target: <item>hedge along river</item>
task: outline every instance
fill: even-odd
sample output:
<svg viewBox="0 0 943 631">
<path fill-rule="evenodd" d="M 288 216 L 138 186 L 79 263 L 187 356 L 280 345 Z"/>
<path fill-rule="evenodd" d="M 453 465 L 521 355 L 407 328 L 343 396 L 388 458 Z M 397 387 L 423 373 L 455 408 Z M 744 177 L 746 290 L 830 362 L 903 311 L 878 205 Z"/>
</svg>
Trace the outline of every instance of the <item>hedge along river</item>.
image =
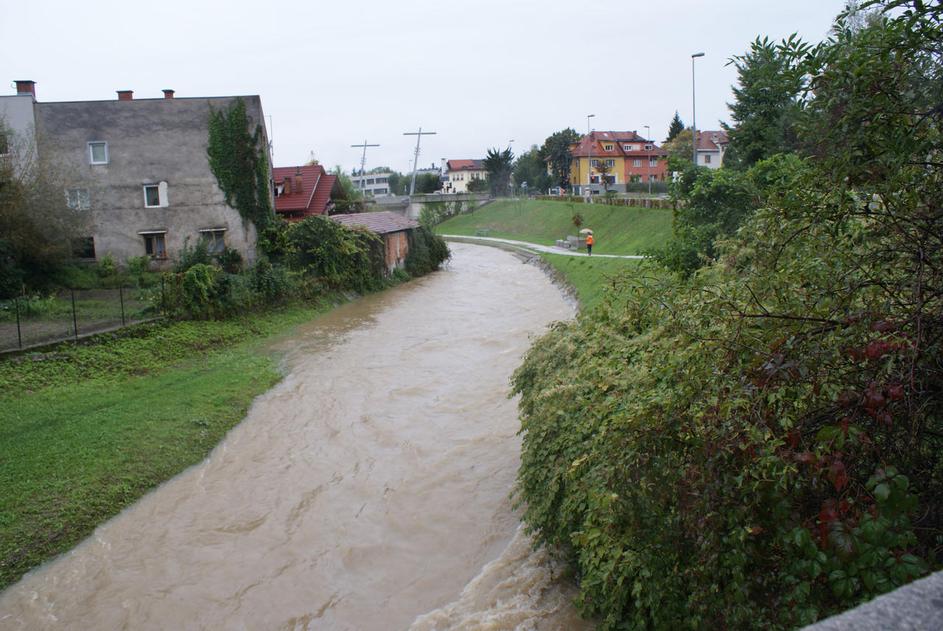
<svg viewBox="0 0 943 631">
<path fill-rule="evenodd" d="M 75 550 L 31 573 L 0 596 L 0 629 L 420 629 L 587 629 L 570 604 L 573 589 L 543 551 L 533 551 L 510 500 L 520 452 L 516 402 L 507 398 L 509 377 L 534 337 L 553 321 L 572 317 L 573 310 L 542 272 L 505 252 L 481 246 L 453 244 L 453 260 L 444 271 L 338 308 L 275 346 L 284 354 L 285 380 L 254 402 L 247 416 L 204 462 L 177 476 L 104 525 Z"/>
</svg>

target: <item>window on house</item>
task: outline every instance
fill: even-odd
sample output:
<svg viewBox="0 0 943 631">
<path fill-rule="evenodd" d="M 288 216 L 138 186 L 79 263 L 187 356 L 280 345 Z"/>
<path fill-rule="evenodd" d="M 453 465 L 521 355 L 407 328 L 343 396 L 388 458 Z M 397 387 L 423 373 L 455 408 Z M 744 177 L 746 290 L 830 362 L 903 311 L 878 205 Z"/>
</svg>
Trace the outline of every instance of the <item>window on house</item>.
<svg viewBox="0 0 943 631">
<path fill-rule="evenodd" d="M 606 175 L 605 177 L 605 181 L 609 184 L 615 184 L 616 182 L 616 176 L 614 175 Z"/>
<path fill-rule="evenodd" d="M 6 133 L 0 133 L 0 156 L 9 154 L 9 141 L 8 137 Z"/>
<path fill-rule="evenodd" d="M 658 177 L 656 176 L 658 175 L 649 175 L 649 181 L 652 182 L 657 182 Z"/>
<path fill-rule="evenodd" d="M 631 145 L 627 144 L 624 144 L 623 146 L 623 150 L 626 151 L 630 151 L 631 149 Z"/>
<path fill-rule="evenodd" d="M 592 159 L 591 162 L 591 166 L 593 167 L 597 167 L 598 165 L 598 160 L 596 159 Z"/>
<path fill-rule="evenodd" d="M 208 229 L 200 230 L 200 237 L 207 247 L 207 251 L 211 254 L 220 254 L 225 248 L 225 228 Z"/>
<path fill-rule="evenodd" d="M 90 209 L 90 197 L 88 189 L 82 188 L 77 188 L 73 189 L 67 189 L 65 194 L 67 207 L 74 210 L 86 210 Z"/>
<path fill-rule="evenodd" d="M 605 144 L 604 146 L 604 150 L 608 151 L 612 151 L 613 149 L 613 145 L 611 144 Z"/>
<path fill-rule="evenodd" d="M 167 257 L 165 241 L 166 231 L 155 231 L 153 232 L 143 232 L 139 233 L 144 238 L 145 254 L 154 259 L 166 259 Z"/>
<path fill-rule="evenodd" d="M 614 159 L 607 159 L 606 161 L 606 165 L 609 167 L 613 167 L 615 166 L 615 162 Z"/>
<path fill-rule="evenodd" d="M 168 196 L 168 187 L 166 182 L 161 182 L 157 184 L 147 184 L 143 186 L 144 200 L 145 207 L 166 207 L 169 205 Z M 288 194 L 290 191 L 290 184 L 286 184 L 282 194 Z"/>
<path fill-rule="evenodd" d="M 637 158 L 633 159 L 633 166 L 636 167 L 640 167 L 641 165 L 641 159 Z"/>
<path fill-rule="evenodd" d="M 600 183 L 600 179 L 599 175 L 592 175 L 590 178 L 590 183 L 596 184 Z"/>
<path fill-rule="evenodd" d="M 69 240 L 73 258 L 84 259 L 95 259 L 94 237 L 80 237 Z"/>
<path fill-rule="evenodd" d="M 102 141 L 94 141 L 88 143 L 89 157 L 90 164 L 107 164 L 109 160 L 107 143 Z"/>
<path fill-rule="evenodd" d="M 650 151 L 653 149 L 653 145 L 649 144 L 646 144 L 644 148 L 645 148 L 646 151 Z"/>
<path fill-rule="evenodd" d="M 652 167 L 656 167 L 657 165 L 657 158 L 653 157 L 649 157 L 649 166 Z"/>
<path fill-rule="evenodd" d="M 706 164 L 710 164 L 711 162 L 711 155 L 705 155 L 704 158 L 704 163 Z"/>
<path fill-rule="evenodd" d="M 639 175 L 635 175 L 631 176 L 631 182 L 636 183 L 640 183 L 641 181 L 641 176 Z"/>
</svg>

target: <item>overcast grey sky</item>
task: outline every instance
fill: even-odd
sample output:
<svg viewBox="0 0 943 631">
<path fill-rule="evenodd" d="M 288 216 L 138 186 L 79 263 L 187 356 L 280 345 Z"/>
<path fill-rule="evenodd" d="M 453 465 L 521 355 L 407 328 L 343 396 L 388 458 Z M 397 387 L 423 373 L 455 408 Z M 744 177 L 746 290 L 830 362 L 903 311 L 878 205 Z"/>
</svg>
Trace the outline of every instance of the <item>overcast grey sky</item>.
<svg viewBox="0 0 943 631">
<path fill-rule="evenodd" d="M 415 138 L 401 135 L 421 127 L 438 133 L 423 139 L 421 166 L 447 158 L 481 158 L 489 146 L 505 147 L 510 139 L 517 154 L 567 125 L 585 133 L 587 114 L 595 114 L 593 129 L 640 131 L 650 124 L 653 138 L 662 140 L 676 108 L 687 125 L 691 120 L 691 52 L 706 52 L 697 62 L 697 122 L 700 129 L 717 129 L 719 120 L 727 120 L 735 69 L 725 65 L 731 56 L 743 52 L 758 34 L 778 39 L 796 32 L 811 42 L 824 39 L 844 0 L 596 0 L 588 4 L 558 0 L 392 1 L 264 3 L 239 0 L 84 1 L 0 0 L 0 36 L 5 43 L 4 80 L 33 79 L 40 101 L 113 99 L 117 89 L 133 89 L 137 98 L 159 98 L 162 88 L 174 88 L 180 97 L 258 93 L 272 123 L 276 167 L 306 162 L 311 152 L 326 166 L 359 167 L 360 151 L 349 146 L 365 140 L 383 145 L 368 152 L 367 168 L 384 164 L 402 172 L 410 169 Z"/>
</svg>

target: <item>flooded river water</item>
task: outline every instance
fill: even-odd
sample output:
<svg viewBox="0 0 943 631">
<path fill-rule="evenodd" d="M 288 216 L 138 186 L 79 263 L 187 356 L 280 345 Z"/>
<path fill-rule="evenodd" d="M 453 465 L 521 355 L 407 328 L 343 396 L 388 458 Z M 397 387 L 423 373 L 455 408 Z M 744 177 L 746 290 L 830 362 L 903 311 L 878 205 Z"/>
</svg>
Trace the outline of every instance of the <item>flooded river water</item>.
<svg viewBox="0 0 943 631">
<path fill-rule="evenodd" d="M 573 589 L 541 551 L 533 552 L 509 498 L 520 457 L 516 402 L 507 398 L 509 377 L 532 340 L 549 322 L 570 317 L 573 309 L 540 270 L 496 249 L 453 243 L 453 259 L 447 270 L 341 307 L 306 326 L 276 349 L 285 353 L 286 379 L 255 402 L 246 418 L 204 462 L 179 475 L 103 526 L 73 551 L 30 574 L 0 596 L 0 629 L 444 629 L 586 629 L 569 604 Z"/>
</svg>

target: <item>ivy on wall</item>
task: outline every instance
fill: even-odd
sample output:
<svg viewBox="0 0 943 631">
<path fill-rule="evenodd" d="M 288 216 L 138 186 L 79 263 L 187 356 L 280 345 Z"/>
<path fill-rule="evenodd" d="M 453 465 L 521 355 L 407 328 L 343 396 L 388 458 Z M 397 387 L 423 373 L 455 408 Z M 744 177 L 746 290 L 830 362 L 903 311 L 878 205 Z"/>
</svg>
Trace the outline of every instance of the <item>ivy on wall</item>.
<svg viewBox="0 0 943 631">
<path fill-rule="evenodd" d="M 211 110 L 208 124 L 209 140 L 207 152 L 210 167 L 215 176 L 228 204 L 239 212 L 244 221 L 252 221 L 259 233 L 274 221 L 270 190 L 270 171 L 260 123 L 255 125 L 254 131 L 250 133 L 250 121 L 247 116 L 245 102 L 239 97 L 225 110 Z"/>
</svg>

